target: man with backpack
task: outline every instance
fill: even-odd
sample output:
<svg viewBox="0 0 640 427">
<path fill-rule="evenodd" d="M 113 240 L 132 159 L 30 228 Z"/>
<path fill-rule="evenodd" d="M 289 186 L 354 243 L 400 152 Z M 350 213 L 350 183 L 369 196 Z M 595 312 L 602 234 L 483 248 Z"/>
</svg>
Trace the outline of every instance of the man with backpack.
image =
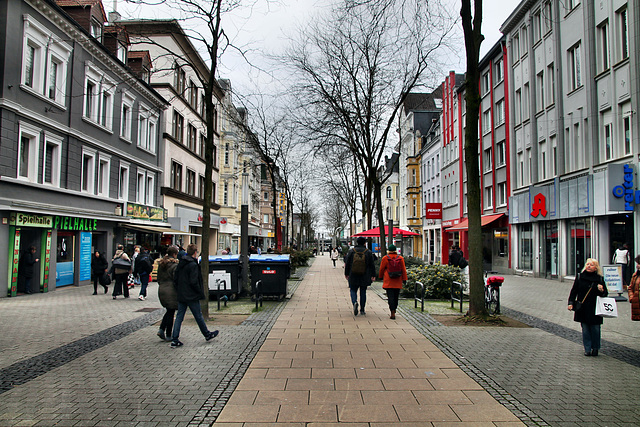
<svg viewBox="0 0 640 427">
<path fill-rule="evenodd" d="M 153 265 L 151 260 L 149 251 L 146 249 L 142 249 L 140 253 L 135 257 L 134 264 L 134 274 L 138 276 L 141 286 L 139 296 L 139 300 L 144 301 L 147 295 L 147 288 L 149 281 L 149 276 L 153 269 Z"/>
<path fill-rule="evenodd" d="M 386 290 L 390 312 L 390 319 L 396 319 L 395 315 L 397 309 L 400 291 L 407 278 L 407 273 L 403 257 L 397 254 L 396 246 L 392 244 L 388 248 L 388 254 L 382 258 L 380 268 L 379 276 L 383 281 L 383 289 Z"/>
<path fill-rule="evenodd" d="M 354 315 L 357 316 L 359 311 L 361 315 L 366 315 L 365 311 L 366 297 L 366 289 L 375 279 L 376 274 L 375 270 L 374 259 L 372 252 L 366 248 L 366 238 L 362 237 L 358 237 L 356 241 L 357 245 L 348 252 L 345 261 L 345 276 L 348 281 L 349 285 Z M 358 298 L 357 300 L 358 289 L 360 292 L 360 311 L 358 308 Z"/>
</svg>

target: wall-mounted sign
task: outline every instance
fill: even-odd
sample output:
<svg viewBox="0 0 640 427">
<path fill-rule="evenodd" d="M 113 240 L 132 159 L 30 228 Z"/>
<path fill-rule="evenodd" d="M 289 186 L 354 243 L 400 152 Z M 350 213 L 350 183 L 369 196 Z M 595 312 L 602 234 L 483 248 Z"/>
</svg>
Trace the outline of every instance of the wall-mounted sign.
<svg viewBox="0 0 640 427">
<path fill-rule="evenodd" d="M 442 217 L 442 204 L 440 203 L 425 203 L 425 218 L 428 219 L 441 219 Z"/>
<path fill-rule="evenodd" d="M 127 202 L 127 211 L 126 216 L 137 219 L 144 219 L 152 221 L 156 221 L 161 222 L 166 221 L 166 210 L 162 208 L 148 206 L 132 203 Z"/>
<path fill-rule="evenodd" d="M 17 227 L 25 226 L 28 227 L 51 228 L 52 226 L 53 220 L 51 216 L 46 216 L 29 214 L 21 213 L 12 213 L 10 219 L 10 225 L 13 225 Z"/>
<path fill-rule="evenodd" d="M 622 173 L 622 184 L 617 185 L 612 188 L 612 193 L 615 198 L 624 200 L 624 211 L 633 211 L 636 205 L 640 204 L 640 191 L 636 191 L 634 187 L 634 171 L 631 165 L 625 163 Z M 616 181 L 620 183 L 620 180 Z"/>
<path fill-rule="evenodd" d="M 83 218 L 60 216 L 55 216 L 54 221 L 53 228 L 58 230 L 73 231 L 93 231 L 97 230 L 98 221 L 97 219 Z"/>
<path fill-rule="evenodd" d="M 534 200 L 532 204 L 531 216 L 536 217 L 540 215 L 546 217 L 548 213 L 546 206 L 546 197 L 542 193 L 538 193 L 538 194 L 534 196 Z"/>
</svg>

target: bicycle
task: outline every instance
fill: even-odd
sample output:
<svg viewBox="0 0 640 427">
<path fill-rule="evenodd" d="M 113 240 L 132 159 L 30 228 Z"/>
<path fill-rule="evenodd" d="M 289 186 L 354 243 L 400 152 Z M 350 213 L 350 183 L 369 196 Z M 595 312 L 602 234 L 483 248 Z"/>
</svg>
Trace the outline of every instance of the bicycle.
<svg viewBox="0 0 640 427">
<path fill-rule="evenodd" d="M 504 281 L 504 277 L 498 276 L 488 276 L 489 273 L 496 273 L 492 271 L 485 271 L 485 306 L 489 314 L 492 315 L 500 314 L 500 287 Z"/>
</svg>

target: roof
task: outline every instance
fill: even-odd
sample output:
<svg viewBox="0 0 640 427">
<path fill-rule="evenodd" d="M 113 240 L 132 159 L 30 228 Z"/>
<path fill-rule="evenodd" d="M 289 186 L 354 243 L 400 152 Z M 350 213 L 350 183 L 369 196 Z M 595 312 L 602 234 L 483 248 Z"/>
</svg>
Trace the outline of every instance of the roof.
<svg viewBox="0 0 640 427">
<path fill-rule="evenodd" d="M 442 99 L 442 90 L 440 85 L 431 93 L 409 93 L 405 99 L 403 105 L 406 111 L 421 110 L 437 110 L 442 109 L 436 103 L 436 99 Z"/>
<path fill-rule="evenodd" d="M 99 6 L 103 18 L 103 22 L 106 22 L 107 18 L 102 1 L 103 0 L 55 0 L 56 4 L 61 7 L 76 7 Z"/>
</svg>

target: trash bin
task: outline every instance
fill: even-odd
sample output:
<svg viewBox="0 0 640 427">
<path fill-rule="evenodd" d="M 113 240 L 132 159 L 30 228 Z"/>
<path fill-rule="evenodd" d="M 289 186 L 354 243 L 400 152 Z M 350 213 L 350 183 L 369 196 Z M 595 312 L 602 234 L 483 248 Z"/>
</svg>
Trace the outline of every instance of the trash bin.
<svg viewBox="0 0 640 427">
<path fill-rule="evenodd" d="M 210 298 L 218 295 L 225 295 L 231 300 L 235 300 L 237 296 L 241 294 L 242 290 L 241 280 L 239 280 L 241 271 L 240 255 L 216 255 L 209 256 L 209 270 L 208 285 Z"/>
<path fill-rule="evenodd" d="M 255 286 L 258 281 L 262 281 L 260 290 L 263 296 L 268 297 L 275 297 L 282 301 L 287 294 L 287 280 L 290 276 L 290 255 L 274 255 L 270 254 L 264 255 L 258 255 L 252 254 L 249 258 L 249 267 L 251 278 L 251 287 L 253 295 L 257 294 Z"/>
</svg>

